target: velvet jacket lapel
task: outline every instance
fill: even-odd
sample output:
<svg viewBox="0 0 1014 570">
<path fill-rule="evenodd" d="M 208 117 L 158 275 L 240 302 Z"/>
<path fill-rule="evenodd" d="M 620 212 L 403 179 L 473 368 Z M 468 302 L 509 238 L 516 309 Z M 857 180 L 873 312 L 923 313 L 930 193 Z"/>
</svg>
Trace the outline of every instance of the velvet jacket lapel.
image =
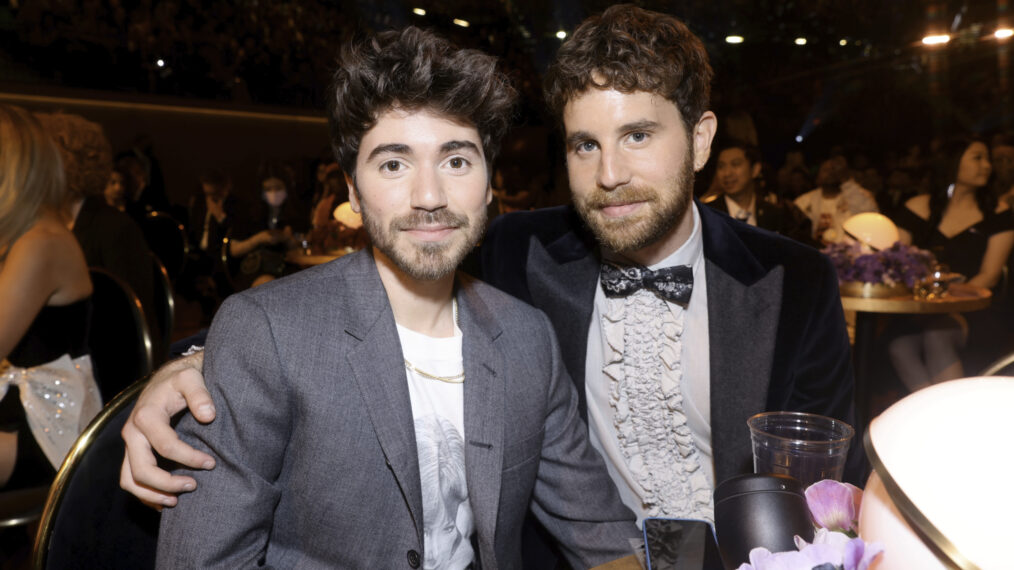
<svg viewBox="0 0 1014 570">
<path fill-rule="evenodd" d="M 345 284 L 361 294 L 358 305 L 343 308 L 349 311 L 345 334 L 358 341 L 347 356 L 379 443 L 411 513 L 420 543 L 423 539 L 422 497 L 416 440 L 403 356 L 393 315 L 387 296 L 371 255 L 359 254 L 344 272 L 350 276 Z M 504 356 L 495 346 L 495 340 L 502 332 L 486 305 L 470 285 L 472 279 L 459 273 L 458 299 L 460 327 L 463 333 L 465 454 L 466 475 L 474 518 L 484 564 L 496 565 L 493 558 L 496 523 L 498 514 L 504 444 L 503 439 L 504 383 L 505 367 Z"/>
<path fill-rule="evenodd" d="M 752 455 L 748 430 L 743 419 L 766 407 L 781 305 L 783 269 L 780 265 L 768 271 L 761 265 L 730 226 L 731 221 L 705 208 L 701 208 L 708 295 L 712 447 L 715 451 L 716 483 L 741 472 L 750 472 Z"/>
<path fill-rule="evenodd" d="M 588 334 L 598 279 L 600 264 L 598 249 L 591 235 L 583 228 L 566 233 L 544 247 L 537 237 L 532 236 L 529 246 L 529 257 L 526 264 L 526 277 L 532 304 L 542 310 L 550 318 L 560 344 L 565 366 L 577 388 L 580 414 L 586 419 L 585 368 Z"/>
<path fill-rule="evenodd" d="M 779 316 L 782 287 L 782 268 L 766 270 L 730 227 L 732 220 L 695 201 L 701 216 L 708 289 L 711 390 L 712 445 L 714 450 L 717 481 L 750 469 L 751 450 L 747 428 L 741 419 L 756 410 L 765 409 Z M 577 386 L 581 412 L 586 417 L 584 381 L 588 334 L 599 270 L 598 250 L 586 228 L 576 227 L 544 246 L 536 237 L 531 238 L 526 269 L 532 303 L 549 315 L 560 341 L 566 366 Z"/>
</svg>

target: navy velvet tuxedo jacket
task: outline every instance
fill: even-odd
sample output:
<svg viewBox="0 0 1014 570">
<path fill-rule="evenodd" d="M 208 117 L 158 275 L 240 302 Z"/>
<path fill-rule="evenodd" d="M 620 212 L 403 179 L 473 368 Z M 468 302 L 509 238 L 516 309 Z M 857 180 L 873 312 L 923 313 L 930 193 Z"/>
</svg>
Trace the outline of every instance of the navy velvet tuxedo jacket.
<svg viewBox="0 0 1014 570">
<path fill-rule="evenodd" d="M 811 412 L 841 419 L 856 427 L 853 414 L 854 384 L 848 339 L 838 292 L 836 273 L 829 259 L 815 250 L 778 235 L 740 223 L 695 202 L 700 213 L 706 262 L 709 323 L 712 440 L 717 484 L 734 475 L 752 472 L 751 442 L 746 420 L 757 412 L 780 410 Z M 570 206 L 507 214 L 493 221 L 482 249 L 482 274 L 485 281 L 536 306 L 548 315 L 560 341 L 565 365 L 577 387 L 582 413 L 586 412 L 584 383 L 587 340 L 599 272 L 600 258 L 597 243 L 576 212 Z M 861 439 L 855 438 L 850 451 L 853 481 L 861 477 Z"/>
</svg>

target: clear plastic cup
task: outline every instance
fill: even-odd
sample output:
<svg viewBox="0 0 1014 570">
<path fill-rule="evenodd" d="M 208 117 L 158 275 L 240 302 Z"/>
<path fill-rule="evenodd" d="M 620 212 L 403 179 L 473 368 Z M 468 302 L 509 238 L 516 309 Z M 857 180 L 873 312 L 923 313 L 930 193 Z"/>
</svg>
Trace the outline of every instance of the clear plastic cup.
<svg viewBox="0 0 1014 570">
<path fill-rule="evenodd" d="M 815 482 L 825 479 L 841 480 L 850 443 L 854 433 L 853 427 L 842 421 L 820 415 L 796 412 L 768 412 L 755 415 L 749 419 L 747 423 L 751 431 L 755 473 L 761 474 L 770 473 L 788 475 L 797 479 L 806 487 Z"/>
</svg>

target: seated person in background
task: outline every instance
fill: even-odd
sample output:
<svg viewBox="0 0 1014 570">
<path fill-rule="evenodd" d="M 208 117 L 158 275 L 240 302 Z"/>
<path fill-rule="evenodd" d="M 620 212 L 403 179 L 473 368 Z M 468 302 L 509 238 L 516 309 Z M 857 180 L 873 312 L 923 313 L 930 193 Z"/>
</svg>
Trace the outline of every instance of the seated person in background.
<svg viewBox="0 0 1014 570">
<path fill-rule="evenodd" d="M 311 224 L 314 229 L 327 223 L 332 218 L 332 213 L 337 206 L 349 200 L 349 190 L 345 175 L 337 164 L 333 164 L 326 167 L 321 187 L 321 192 L 314 198 L 311 210 Z"/>
<path fill-rule="evenodd" d="M 1008 207 L 1014 208 L 1014 135 L 999 135 L 994 138 L 991 153 L 991 160 L 993 168 L 993 185 L 994 193 L 1000 201 L 1007 203 Z"/>
<path fill-rule="evenodd" d="M 991 172 L 989 150 L 984 142 L 975 138 L 962 137 L 945 142 L 931 176 L 931 194 L 912 197 L 895 218 L 903 241 L 931 251 L 939 262 L 968 277 L 968 284 L 986 288 L 994 287 L 999 282 L 1004 264 L 1014 244 L 1014 218 L 1008 205 L 997 200 L 987 187 Z M 914 391 L 931 384 L 964 376 L 965 372 L 958 352 L 965 339 L 969 323 L 974 330 L 977 314 L 970 313 L 967 320 L 961 314 L 908 319 L 909 329 L 889 343 L 890 356 L 900 379 L 909 390 Z"/>
<path fill-rule="evenodd" d="M 305 213 L 298 211 L 294 200 L 289 200 L 289 189 L 293 187 L 291 170 L 280 164 L 267 163 L 261 167 L 259 174 L 261 198 L 253 208 L 239 216 L 230 231 L 229 256 L 238 261 L 239 271 L 233 273 L 240 289 L 246 288 L 247 282 L 268 280 L 285 274 L 284 255 L 286 251 L 299 245 L 294 232 L 301 234 L 306 230 Z"/>
<path fill-rule="evenodd" d="M 761 173 L 760 154 L 756 147 L 737 141 L 730 141 L 720 152 L 717 159 L 716 180 L 722 193 L 706 203 L 710 206 L 750 225 L 778 233 L 808 244 L 812 244 L 810 221 L 790 201 L 771 203 L 758 193 L 757 180 Z"/>
<path fill-rule="evenodd" d="M 105 204 L 104 195 L 112 167 L 111 148 L 101 126 L 76 115 L 56 113 L 36 115 L 49 135 L 54 139 L 61 154 L 64 169 L 71 216 L 71 229 L 83 251 L 88 266 L 105 269 L 125 282 L 141 302 L 152 332 L 159 330 L 155 323 L 153 271 L 144 235 L 131 217 Z"/>
<path fill-rule="evenodd" d="M 118 155 L 115 162 L 117 169 L 129 175 L 130 181 L 127 187 L 129 191 L 126 195 L 126 210 L 135 220 L 139 221 L 149 212 L 155 211 L 166 212 L 170 210 L 169 202 L 163 191 L 156 190 L 150 183 L 150 164 L 144 154 L 127 151 Z"/>
<path fill-rule="evenodd" d="M 87 360 L 87 335 L 92 287 L 85 258 L 73 234 L 66 227 L 70 220 L 59 151 L 35 118 L 21 108 L 0 104 L 0 488 L 11 489 L 48 484 L 80 431 L 98 411 L 102 403 Z M 45 364 L 51 373 L 60 368 L 59 380 L 66 388 L 56 385 L 53 375 L 34 375 L 32 367 Z M 31 429 L 26 412 L 32 415 Z M 82 399 L 71 399 L 76 392 Z"/>
<path fill-rule="evenodd" d="M 110 174 L 103 193 L 107 205 L 116 209 L 122 212 L 126 212 L 126 205 L 127 183 L 128 177 L 123 170 L 114 167 Z"/>
<path fill-rule="evenodd" d="M 209 322 L 220 300 L 232 292 L 232 288 L 219 260 L 224 239 L 228 234 L 237 217 L 237 199 L 231 195 L 232 184 L 229 176 L 221 170 L 213 169 L 200 173 L 201 192 L 191 198 L 189 206 L 189 219 L 188 236 L 190 243 L 190 252 L 182 274 L 177 281 L 180 285 L 180 291 L 186 298 L 195 299 L 200 303 L 204 319 Z"/>
<path fill-rule="evenodd" d="M 391 568 L 403 566 L 446 569 L 520 567 L 521 525 L 529 508 L 545 524 L 577 569 L 605 563 L 630 554 L 629 539 L 638 536 L 632 513 L 621 504 L 600 457 L 590 447 L 549 321 L 538 310 L 454 270 L 482 235 L 491 194 L 488 173 L 501 135 L 508 126 L 514 92 L 489 55 L 457 48 L 429 33 L 410 27 L 346 46 L 335 77 L 330 118 L 336 152 L 354 184 L 351 206 L 361 212 L 374 247 L 233 296 L 225 301 L 209 332 L 205 372 L 214 399 L 221 404 L 218 420 L 206 427 L 187 417 L 178 426 L 185 440 L 221 459 L 214 471 L 192 472 L 199 487 L 162 515 L 157 558 L 158 568 L 244 568 L 259 565 L 277 568 Z"/>
<path fill-rule="evenodd" d="M 841 225 L 850 217 L 861 212 L 878 212 L 877 204 L 872 194 L 850 178 L 845 157 L 835 156 L 824 161 L 819 168 L 817 179 L 819 187 L 796 198 L 795 205 L 810 219 L 812 226 L 812 237 L 822 244 L 839 243 L 846 237 Z"/>
</svg>

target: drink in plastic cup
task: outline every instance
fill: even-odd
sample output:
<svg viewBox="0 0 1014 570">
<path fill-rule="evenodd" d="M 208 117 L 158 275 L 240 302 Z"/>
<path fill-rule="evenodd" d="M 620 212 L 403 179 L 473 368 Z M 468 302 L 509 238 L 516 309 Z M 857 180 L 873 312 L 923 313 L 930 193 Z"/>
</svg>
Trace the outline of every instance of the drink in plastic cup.
<svg viewBox="0 0 1014 570">
<path fill-rule="evenodd" d="M 772 473 L 792 476 L 802 482 L 805 488 L 815 482 L 825 479 L 841 480 L 849 447 L 854 431 L 851 426 L 841 421 L 820 415 L 795 412 L 768 412 L 755 415 L 747 421 L 751 433 L 754 461 L 754 471 L 759 474 Z"/>
</svg>

